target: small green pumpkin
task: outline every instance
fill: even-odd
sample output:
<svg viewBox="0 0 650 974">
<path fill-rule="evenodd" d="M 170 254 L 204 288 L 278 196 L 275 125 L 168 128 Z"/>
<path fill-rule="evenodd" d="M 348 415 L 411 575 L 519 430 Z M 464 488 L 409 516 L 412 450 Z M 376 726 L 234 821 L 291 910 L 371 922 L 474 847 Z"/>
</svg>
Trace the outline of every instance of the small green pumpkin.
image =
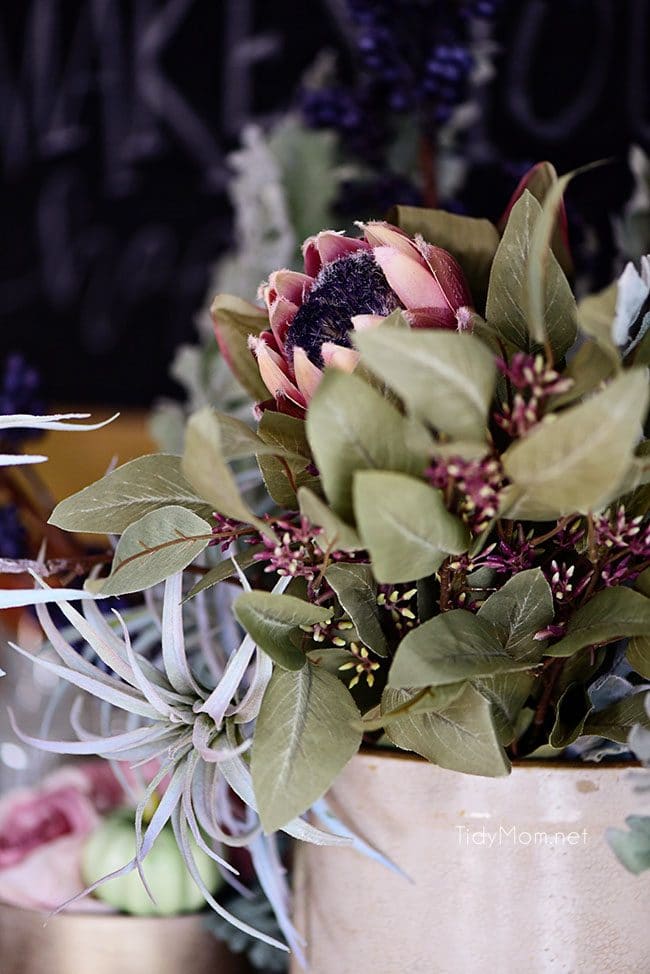
<svg viewBox="0 0 650 974">
<path fill-rule="evenodd" d="M 94 895 L 122 912 L 139 916 L 165 916 L 198 911 L 204 906 L 204 898 L 188 871 L 176 842 L 172 828 L 169 824 L 161 832 L 143 864 L 144 873 L 156 901 L 152 902 L 136 870 L 122 877 L 111 880 L 95 890 Z M 125 865 L 135 855 L 135 830 L 133 812 L 119 811 L 107 817 L 91 835 L 85 845 L 82 857 L 82 874 L 85 883 L 90 884 Z M 192 851 L 200 874 L 207 888 L 214 893 L 223 881 L 215 862 L 191 841 Z"/>
</svg>

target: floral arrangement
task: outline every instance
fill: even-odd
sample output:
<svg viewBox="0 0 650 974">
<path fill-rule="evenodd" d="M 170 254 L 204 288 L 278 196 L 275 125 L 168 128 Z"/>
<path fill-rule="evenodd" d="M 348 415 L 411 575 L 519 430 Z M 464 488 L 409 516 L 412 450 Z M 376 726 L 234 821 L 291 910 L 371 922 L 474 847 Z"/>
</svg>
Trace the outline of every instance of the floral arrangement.
<svg viewBox="0 0 650 974">
<path fill-rule="evenodd" d="M 155 455 L 131 461 L 57 506 L 51 521 L 64 530 L 119 535 L 109 575 L 92 572 L 82 591 L 60 593 L 38 578 L 33 601 L 55 601 L 90 652 L 80 655 L 39 603 L 37 614 L 56 656 L 33 659 L 83 692 L 70 714 L 76 742 L 33 738 L 13 720 L 20 739 L 51 751 L 161 764 L 136 807 L 136 853 L 108 877 L 119 878 L 139 869 L 170 820 L 188 870 L 213 910 L 250 934 L 254 929 L 217 901 L 198 869 L 197 847 L 233 880 L 233 850 L 245 846 L 289 944 L 300 953 L 276 834 L 323 844 L 349 844 L 380 858 L 335 818 L 323 795 L 363 742 L 413 751 L 436 765 L 469 774 L 506 776 L 513 759 L 577 755 L 593 760 L 630 752 L 629 738 L 650 728 L 646 701 L 650 667 L 650 534 L 647 439 L 650 260 L 628 266 L 615 286 L 577 305 L 568 278 L 571 266 L 561 200 L 567 180 L 542 163 L 523 180 L 499 228 L 488 222 L 434 210 L 397 206 L 388 222 L 365 222 L 358 237 L 325 230 L 305 241 L 303 271 L 279 270 L 260 288 L 261 307 L 221 294 L 212 308 L 221 353 L 254 402 L 255 426 L 211 407 L 200 408 L 187 423 L 183 456 Z M 159 602 L 158 653 L 144 654 L 119 613 L 110 624 L 96 600 L 145 592 Z M 258 466 L 269 497 L 259 506 L 239 484 Z M 103 726 L 91 729 L 81 718 L 86 695 L 103 700 Z M 148 822 L 145 812 L 163 780 L 167 783 Z M 282 947 L 277 939 L 258 930 L 259 938 Z"/>
</svg>

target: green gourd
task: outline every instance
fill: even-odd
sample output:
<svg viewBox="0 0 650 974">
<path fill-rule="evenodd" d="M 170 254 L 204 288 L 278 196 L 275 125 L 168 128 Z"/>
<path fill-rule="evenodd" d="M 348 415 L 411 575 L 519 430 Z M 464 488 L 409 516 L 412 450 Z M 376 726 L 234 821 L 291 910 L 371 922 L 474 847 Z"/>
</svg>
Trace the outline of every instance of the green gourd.
<svg viewBox="0 0 650 974">
<path fill-rule="evenodd" d="M 140 916 L 165 916 L 198 911 L 205 905 L 203 896 L 190 875 L 177 845 L 171 825 L 167 825 L 158 837 L 143 863 L 144 874 L 156 900 L 155 905 L 151 900 L 136 870 L 103 884 L 94 891 L 93 895 L 125 913 Z M 124 866 L 135 855 L 135 829 L 133 811 L 119 811 L 107 817 L 90 836 L 84 847 L 82 858 L 82 875 L 85 883 L 89 885 L 106 875 Z M 191 840 L 193 856 L 202 879 L 209 891 L 214 893 L 223 882 L 216 863 Z"/>
</svg>

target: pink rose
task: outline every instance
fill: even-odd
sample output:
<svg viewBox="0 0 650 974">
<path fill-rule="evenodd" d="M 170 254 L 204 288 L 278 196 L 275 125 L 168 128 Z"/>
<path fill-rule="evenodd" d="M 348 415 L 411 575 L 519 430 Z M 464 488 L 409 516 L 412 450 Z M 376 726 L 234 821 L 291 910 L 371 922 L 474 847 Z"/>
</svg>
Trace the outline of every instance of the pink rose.
<svg viewBox="0 0 650 974">
<path fill-rule="evenodd" d="M 54 909 L 86 888 L 80 873 L 81 852 L 86 839 L 99 823 L 100 815 L 123 803 L 125 794 L 107 762 L 97 761 L 75 766 L 63 767 L 49 776 L 36 789 L 17 789 L 0 798 L 0 899 L 12 905 L 39 910 Z M 96 901 L 89 899 L 80 901 L 74 908 L 102 910 L 106 907 Z"/>
</svg>

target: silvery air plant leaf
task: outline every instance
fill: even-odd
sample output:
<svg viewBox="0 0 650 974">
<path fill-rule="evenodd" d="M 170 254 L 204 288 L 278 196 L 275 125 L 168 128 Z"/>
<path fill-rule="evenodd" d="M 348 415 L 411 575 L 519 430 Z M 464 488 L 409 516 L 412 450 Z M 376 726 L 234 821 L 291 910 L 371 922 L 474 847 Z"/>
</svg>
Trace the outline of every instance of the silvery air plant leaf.
<svg viewBox="0 0 650 974">
<path fill-rule="evenodd" d="M 49 431 L 65 430 L 92 431 L 99 429 L 107 425 L 117 418 L 117 414 L 101 423 L 93 424 L 81 424 L 74 421 L 81 419 L 87 419 L 90 414 L 86 413 L 68 413 L 41 416 L 27 415 L 0 415 L 0 433 L 4 430 L 25 429 Z M 40 455 L 19 454 L 15 455 L 0 454 L 0 467 L 39 463 L 46 461 L 47 457 Z"/>
</svg>

